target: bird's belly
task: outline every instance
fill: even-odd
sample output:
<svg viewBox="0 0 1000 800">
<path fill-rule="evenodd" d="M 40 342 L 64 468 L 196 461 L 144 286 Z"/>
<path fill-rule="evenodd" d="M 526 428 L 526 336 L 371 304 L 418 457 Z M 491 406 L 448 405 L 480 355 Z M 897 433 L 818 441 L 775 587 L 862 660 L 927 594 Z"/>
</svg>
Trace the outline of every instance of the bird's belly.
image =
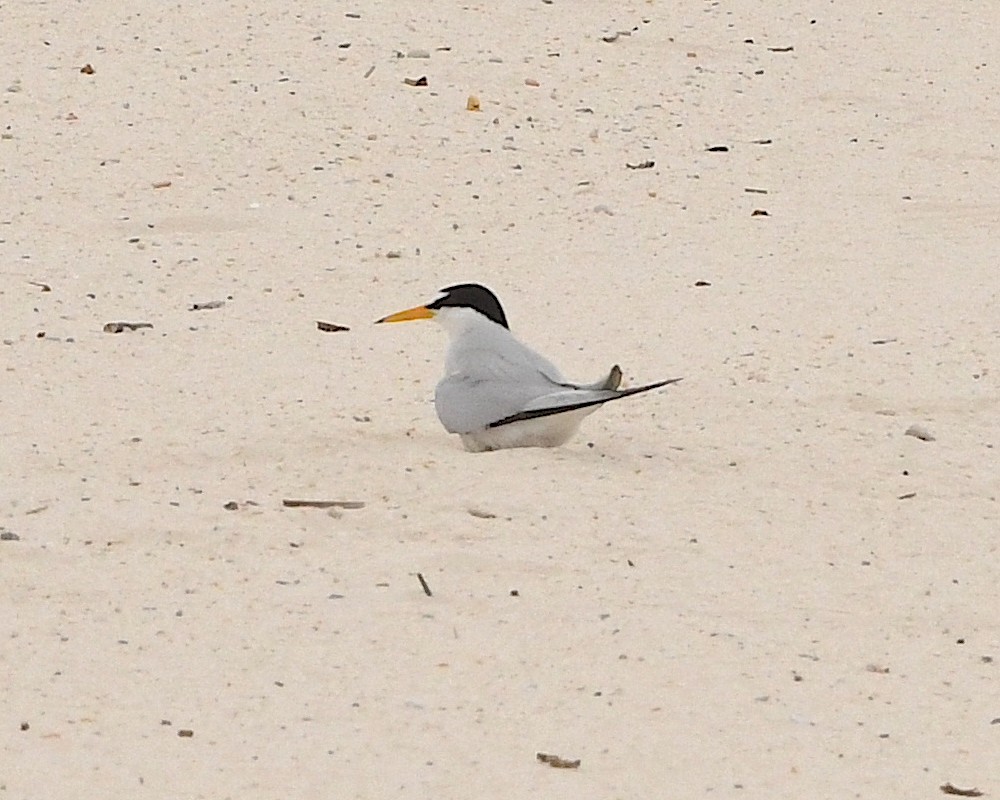
<svg viewBox="0 0 1000 800">
<path fill-rule="evenodd" d="M 493 428 L 460 434 L 464 447 L 471 452 L 479 452 L 510 448 L 527 447 L 554 447 L 562 445 L 576 433 L 582 420 L 598 408 L 594 406 L 539 418 L 516 422 Z"/>
</svg>

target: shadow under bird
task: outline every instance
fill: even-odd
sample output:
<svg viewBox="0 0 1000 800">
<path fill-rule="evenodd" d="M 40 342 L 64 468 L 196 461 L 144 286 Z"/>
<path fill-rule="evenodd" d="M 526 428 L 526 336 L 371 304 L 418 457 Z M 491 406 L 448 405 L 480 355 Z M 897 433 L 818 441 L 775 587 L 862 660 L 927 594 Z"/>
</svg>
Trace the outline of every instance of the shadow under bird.
<svg viewBox="0 0 1000 800">
<path fill-rule="evenodd" d="M 435 407 L 439 418 L 448 432 L 459 435 L 467 451 L 478 452 L 517 447 L 554 447 L 565 443 L 577 430 L 582 420 L 602 405 L 680 381 L 679 377 L 633 388 L 619 389 L 623 373 L 616 364 L 605 378 L 590 384 L 568 383 L 552 363 L 519 341 L 510 331 L 503 308 L 494 293 L 480 284 L 468 283 L 446 287 L 435 301 L 380 318 L 375 324 L 432 319 L 443 325 L 450 337 L 444 376 L 436 386 Z"/>
</svg>

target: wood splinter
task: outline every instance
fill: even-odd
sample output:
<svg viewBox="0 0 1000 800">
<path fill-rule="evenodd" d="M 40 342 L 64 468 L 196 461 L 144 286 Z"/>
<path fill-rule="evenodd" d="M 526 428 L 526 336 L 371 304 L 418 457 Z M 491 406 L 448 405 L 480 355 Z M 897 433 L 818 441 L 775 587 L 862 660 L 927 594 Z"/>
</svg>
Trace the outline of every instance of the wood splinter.
<svg viewBox="0 0 1000 800">
<path fill-rule="evenodd" d="M 536 755 L 537 760 L 554 768 L 563 769 L 575 769 L 579 767 L 581 763 L 580 759 L 571 760 L 555 755 L 539 752 Z"/>
<path fill-rule="evenodd" d="M 146 322 L 108 322 L 103 327 L 103 332 L 108 333 L 121 333 L 127 331 L 133 331 L 141 329 L 153 329 L 153 324 Z"/>
<path fill-rule="evenodd" d="M 981 797 L 984 793 L 976 788 L 963 789 L 955 786 L 949 782 L 944 784 L 939 787 L 943 793 L 951 795 L 967 797 Z"/>
<path fill-rule="evenodd" d="M 338 332 L 349 331 L 350 327 L 339 325 L 339 324 L 320 321 L 317 321 L 317 329 L 323 332 Z"/>
<path fill-rule="evenodd" d="M 338 508 L 350 510 L 365 508 L 365 503 L 361 501 L 327 500 L 311 500 L 289 499 L 283 499 L 282 506 L 291 508 L 293 507 L 316 508 L 321 509 Z"/>
</svg>

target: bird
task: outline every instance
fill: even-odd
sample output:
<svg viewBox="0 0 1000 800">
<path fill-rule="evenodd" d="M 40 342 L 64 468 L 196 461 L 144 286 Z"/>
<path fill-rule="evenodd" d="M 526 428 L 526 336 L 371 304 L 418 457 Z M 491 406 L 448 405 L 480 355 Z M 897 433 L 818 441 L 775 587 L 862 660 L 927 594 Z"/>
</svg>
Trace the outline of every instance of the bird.
<svg viewBox="0 0 1000 800">
<path fill-rule="evenodd" d="M 432 319 L 443 325 L 450 338 L 443 377 L 435 389 L 435 408 L 440 421 L 449 433 L 458 435 L 467 451 L 480 452 L 522 447 L 556 447 L 566 443 L 577 431 L 583 419 L 602 405 L 681 381 L 681 377 L 621 390 L 622 370 L 615 364 L 605 377 L 591 384 L 566 382 L 557 366 L 513 336 L 501 303 L 492 291 L 479 283 L 462 283 L 443 288 L 436 300 L 377 319 L 376 324 Z"/>
</svg>

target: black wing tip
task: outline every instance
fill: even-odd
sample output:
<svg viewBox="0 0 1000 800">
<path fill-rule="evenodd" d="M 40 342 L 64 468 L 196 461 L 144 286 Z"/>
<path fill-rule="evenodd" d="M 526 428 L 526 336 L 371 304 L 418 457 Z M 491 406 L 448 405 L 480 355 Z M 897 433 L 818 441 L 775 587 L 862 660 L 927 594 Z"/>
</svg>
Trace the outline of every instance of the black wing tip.
<svg viewBox="0 0 1000 800">
<path fill-rule="evenodd" d="M 679 377 L 672 378 L 646 385 L 632 388 L 627 388 L 619 391 L 619 396 L 626 396 L 652 390 L 680 382 L 684 378 Z"/>
<path fill-rule="evenodd" d="M 621 390 L 611 397 L 599 400 L 592 400 L 571 405 L 528 411 L 523 411 L 491 423 L 486 427 L 495 428 L 521 421 L 526 421 L 543 417 L 574 411 L 593 406 L 597 406 L 640 393 L 648 391 L 679 382 L 683 379 L 679 377 L 669 379 L 644 386 Z"/>
</svg>

